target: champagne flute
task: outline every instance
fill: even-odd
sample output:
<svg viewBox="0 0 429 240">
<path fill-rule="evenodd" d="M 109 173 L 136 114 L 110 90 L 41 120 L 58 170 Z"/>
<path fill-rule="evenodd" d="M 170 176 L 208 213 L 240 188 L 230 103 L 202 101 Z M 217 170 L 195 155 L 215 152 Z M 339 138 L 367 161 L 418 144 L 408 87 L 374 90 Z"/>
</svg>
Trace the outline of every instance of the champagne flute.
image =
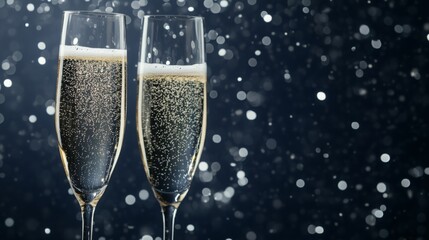
<svg viewBox="0 0 429 240">
<path fill-rule="evenodd" d="M 163 240 L 173 240 L 174 222 L 176 212 L 178 207 L 188 191 L 202 152 L 206 129 L 206 69 L 203 30 L 203 21 L 202 17 L 182 16 L 144 16 L 138 70 L 139 81 L 137 107 L 137 128 L 140 150 L 146 174 L 155 195 L 161 206 L 163 217 Z"/>
<path fill-rule="evenodd" d="M 123 140 L 126 112 L 126 64 L 125 15 L 113 13 L 64 11 L 61 41 L 59 52 L 59 64 L 57 88 L 55 122 L 59 148 L 62 161 L 67 177 L 75 196 L 80 204 L 82 215 L 82 240 L 92 240 L 92 234 L 94 210 L 107 186 L 119 155 Z"/>
</svg>

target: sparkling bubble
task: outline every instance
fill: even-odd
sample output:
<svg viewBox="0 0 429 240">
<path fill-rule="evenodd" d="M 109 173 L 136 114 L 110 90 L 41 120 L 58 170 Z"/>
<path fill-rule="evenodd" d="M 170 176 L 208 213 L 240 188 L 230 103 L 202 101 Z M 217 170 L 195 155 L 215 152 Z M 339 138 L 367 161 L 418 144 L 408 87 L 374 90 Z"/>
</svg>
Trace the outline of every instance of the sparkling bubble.
<svg viewBox="0 0 429 240">
<path fill-rule="evenodd" d="M 368 26 L 364 24 L 359 27 L 359 32 L 363 35 L 368 35 L 370 32 L 370 30 Z"/>
<path fill-rule="evenodd" d="M 429 42 L 429 34 L 427 34 L 427 39 Z"/>
<path fill-rule="evenodd" d="M 221 0 L 223 1 L 219 1 L 221 2 L 219 3 L 221 7 L 225 8 L 225 6 L 226 8 L 229 4 L 227 0 Z"/>
<path fill-rule="evenodd" d="M 298 179 L 296 182 L 296 186 L 299 188 L 303 188 L 305 185 L 305 181 L 302 179 Z"/>
<path fill-rule="evenodd" d="M 125 199 L 126 204 L 129 205 L 133 205 L 136 201 L 136 199 L 133 195 L 129 194 L 131 195 L 127 195 Z"/>
<path fill-rule="evenodd" d="M 385 163 L 389 162 L 390 160 L 390 155 L 386 153 L 384 153 L 380 156 L 380 160 Z"/>
<path fill-rule="evenodd" d="M 51 229 L 49 228 L 45 228 L 44 230 L 45 234 L 50 234 L 51 233 Z"/>
<path fill-rule="evenodd" d="M 190 6 L 189 8 L 188 6 L 188 11 L 191 12 L 193 12 L 195 10 L 194 7 Z"/>
<path fill-rule="evenodd" d="M 339 181 L 337 185 L 339 189 L 339 190 L 343 191 L 347 189 L 347 182 L 343 180 L 342 180 L 340 181 Z"/>
<path fill-rule="evenodd" d="M 323 101 L 326 99 L 326 94 L 324 92 L 320 91 L 316 93 L 318 94 L 316 95 L 318 100 Z"/>
</svg>

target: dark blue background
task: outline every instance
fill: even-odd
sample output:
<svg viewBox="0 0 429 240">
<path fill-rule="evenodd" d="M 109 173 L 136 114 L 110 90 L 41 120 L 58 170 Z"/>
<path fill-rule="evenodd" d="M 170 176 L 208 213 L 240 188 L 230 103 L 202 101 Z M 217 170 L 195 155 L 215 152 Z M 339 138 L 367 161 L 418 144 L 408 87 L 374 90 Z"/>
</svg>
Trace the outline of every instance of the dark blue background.
<svg viewBox="0 0 429 240">
<path fill-rule="evenodd" d="M 231 1 L 189 0 L 94 1 L 60 0 L 40 1 L 0 0 L 0 239 L 80 239 L 80 211 L 75 198 L 68 193 L 69 186 L 62 168 L 56 142 L 53 116 L 47 113 L 55 98 L 58 50 L 63 10 L 92 10 L 113 11 L 127 14 L 128 68 L 128 121 L 124 147 L 108 188 L 98 205 L 95 216 L 95 240 L 118 239 L 161 239 L 162 225 L 160 210 L 147 182 L 138 152 L 135 128 L 136 68 L 142 14 L 185 14 L 205 16 L 207 59 L 209 70 L 209 111 L 207 136 L 202 161 L 208 163 L 208 170 L 197 172 L 190 191 L 178 211 L 176 230 L 177 239 L 244 239 L 248 240 L 319 239 L 428 239 L 429 162 L 428 86 L 429 22 L 425 1 L 386 0 L 382 1 L 296 0 L 274 1 L 252 0 Z M 150 197 L 143 201 L 139 196 L 141 190 L 149 190 Z M 317 99 L 318 92 L 326 93 L 326 100 Z M 46 49 L 37 48 L 39 41 L 45 43 Z M 136 199 L 136 203 L 125 202 L 126 197 Z"/>
</svg>

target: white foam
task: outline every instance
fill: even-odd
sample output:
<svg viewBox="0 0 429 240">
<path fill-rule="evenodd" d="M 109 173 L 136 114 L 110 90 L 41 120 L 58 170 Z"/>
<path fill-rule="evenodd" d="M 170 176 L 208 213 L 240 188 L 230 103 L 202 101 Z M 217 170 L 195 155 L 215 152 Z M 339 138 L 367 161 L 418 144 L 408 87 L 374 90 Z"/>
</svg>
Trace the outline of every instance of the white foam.
<svg viewBox="0 0 429 240">
<path fill-rule="evenodd" d="M 98 57 L 102 58 L 121 57 L 126 57 L 128 52 L 124 49 L 113 49 L 97 48 L 93 48 L 77 46 L 64 45 L 60 45 L 59 54 L 60 57 Z"/>
<path fill-rule="evenodd" d="M 206 63 L 190 65 L 168 65 L 162 64 L 142 63 L 144 64 L 140 63 L 138 65 L 138 71 L 139 75 L 145 75 L 149 74 L 154 75 L 168 75 L 172 74 L 177 75 L 199 75 L 206 76 Z"/>
</svg>

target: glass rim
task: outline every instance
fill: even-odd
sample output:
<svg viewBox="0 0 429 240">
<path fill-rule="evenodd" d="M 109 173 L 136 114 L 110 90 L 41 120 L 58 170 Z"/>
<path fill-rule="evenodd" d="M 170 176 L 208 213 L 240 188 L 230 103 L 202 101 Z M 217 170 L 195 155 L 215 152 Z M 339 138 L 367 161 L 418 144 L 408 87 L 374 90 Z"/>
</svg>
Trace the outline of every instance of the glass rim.
<svg viewBox="0 0 429 240">
<path fill-rule="evenodd" d="M 109 17 L 126 17 L 126 15 L 122 13 L 110 12 L 112 13 L 107 12 L 97 11 L 76 10 L 74 11 L 66 10 L 68 11 L 63 11 L 63 15 L 77 15 L 90 16 Z"/>
<path fill-rule="evenodd" d="M 191 20 L 196 19 L 204 20 L 204 17 L 200 16 L 190 15 L 173 15 L 157 14 L 155 15 L 144 15 L 143 18 L 146 19 L 162 20 L 171 19 L 172 19 Z"/>
</svg>

